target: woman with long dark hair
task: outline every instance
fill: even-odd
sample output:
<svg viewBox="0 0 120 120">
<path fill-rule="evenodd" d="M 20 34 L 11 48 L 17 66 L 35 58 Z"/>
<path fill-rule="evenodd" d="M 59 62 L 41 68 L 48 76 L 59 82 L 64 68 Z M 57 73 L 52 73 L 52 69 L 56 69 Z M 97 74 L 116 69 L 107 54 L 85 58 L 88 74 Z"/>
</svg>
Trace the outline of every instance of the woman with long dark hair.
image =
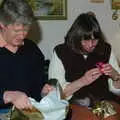
<svg viewBox="0 0 120 120">
<path fill-rule="evenodd" d="M 107 42 L 105 37 L 102 32 L 99 24 L 94 13 L 90 12 L 86 13 L 83 13 L 79 15 L 72 25 L 67 34 L 65 37 L 65 41 L 63 44 L 57 45 L 54 49 L 53 56 L 50 64 L 49 71 L 49 78 L 54 78 L 58 79 L 63 89 L 66 96 L 70 101 L 70 103 L 79 106 L 78 110 L 72 110 L 72 120 L 81 120 L 85 119 L 86 120 L 90 120 L 89 116 L 87 116 L 87 113 L 92 116 L 95 116 L 86 108 L 91 108 L 95 105 L 96 101 L 108 100 L 115 101 L 117 97 L 116 96 L 116 95 L 120 95 L 120 76 L 119 71 L 120 71 L 118 66 L 114 55 L 111 49 L 111 45 Z M 84 111 L 87 111 L 85 116 Z M 84 116 L 83 118 L 81 117 Z"/>
</svg>

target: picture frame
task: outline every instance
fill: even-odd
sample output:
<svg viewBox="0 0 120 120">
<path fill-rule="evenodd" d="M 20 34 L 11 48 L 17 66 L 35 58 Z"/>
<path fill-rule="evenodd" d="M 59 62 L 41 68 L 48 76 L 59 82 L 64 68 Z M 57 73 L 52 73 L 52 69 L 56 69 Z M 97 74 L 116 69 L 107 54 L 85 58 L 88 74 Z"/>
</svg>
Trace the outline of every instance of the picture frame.
<svg viewBox="0 0 120 120">
<path fill-rule="evenodd" d="M 120 9 L 120 0 L 112 0 L 112 4 L 111 2 L 112 6 L 112 9 L 116 9 L 116 10 Z"/>
<path fill-rule="evenodd" d="M 34 12 L 34 14 L 36 18 L 36 19 L 41 20 L 66 20 L 67 18 L 67 0 L 27 0 L 30 4 Z"/>
<path fill-rule="evenodd" d="M 104 0 L 89 0 L 89 2 L 94 3 L 104 3 Z"/>
</svg>

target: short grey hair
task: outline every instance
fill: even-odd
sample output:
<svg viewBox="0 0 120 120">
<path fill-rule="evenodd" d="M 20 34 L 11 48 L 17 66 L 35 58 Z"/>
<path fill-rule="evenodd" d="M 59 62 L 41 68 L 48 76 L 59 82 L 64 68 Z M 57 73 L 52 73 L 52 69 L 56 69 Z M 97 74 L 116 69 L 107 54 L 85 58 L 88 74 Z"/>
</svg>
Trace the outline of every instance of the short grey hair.
<svg viewBox="0 0 120 120">
<path fill-rule="evenodd" d="M 25 0 L 3 0 L 3 1 L 0 6 L 0 21 L 5 25 L 16 23 L 19 23 L 24 25 L 28 25 L 32 24 L 33 20 L 34 22 L 35 20 L 34 14 L 31 7 L 27 1 Z"/>
</svg>

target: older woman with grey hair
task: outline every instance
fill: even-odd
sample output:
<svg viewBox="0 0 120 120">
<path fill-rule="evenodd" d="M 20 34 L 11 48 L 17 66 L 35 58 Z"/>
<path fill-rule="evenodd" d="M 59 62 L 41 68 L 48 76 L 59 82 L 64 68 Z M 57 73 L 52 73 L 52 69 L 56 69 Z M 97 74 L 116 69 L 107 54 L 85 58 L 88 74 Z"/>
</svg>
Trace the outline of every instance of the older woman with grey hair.
<svg viewBox="0 0 120 120">
<path fill-rule="evenodd" d="M 33 108 L 30 102 L 28 97 L 32 97 L 38 101 L 41 99 L 40 93 L 45 81 L 44 76 L 44 56 L 40 50 L 36 45 L 35 43 L 29 40 L 25 39 L 30 28 L 35 19 L 32 9 L 28 3 L 24 0 L 3 0 L 3 1 L 0 7 L 0 109 L 6 109 L 13 105 L 19 109 L 29 108 Z"/>
</svg>

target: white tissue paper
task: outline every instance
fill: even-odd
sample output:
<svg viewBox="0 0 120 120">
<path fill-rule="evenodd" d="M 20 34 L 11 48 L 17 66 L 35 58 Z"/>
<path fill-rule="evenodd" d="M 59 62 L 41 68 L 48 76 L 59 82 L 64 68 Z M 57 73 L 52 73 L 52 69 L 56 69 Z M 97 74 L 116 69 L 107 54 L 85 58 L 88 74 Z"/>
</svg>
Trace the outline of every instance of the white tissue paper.
<svg viewBox="0 0 120 120">
<path fill-rule="evenodd" d="M 66 116 L 67 112 L 67 109 L 68 105 L 69 105 L 67 100 L 60 99 L 60 95 L 57 90 L 53 90 L 55 91 L 52 91 L 46 96 L 42 98 L 40 102 L 35 101 L 33 98 L 30 98 L 30 100 L 33 106 L 37 108 L 42 113 L 44 117 L 44 120 L 64 120 Z"/>
</svg>

